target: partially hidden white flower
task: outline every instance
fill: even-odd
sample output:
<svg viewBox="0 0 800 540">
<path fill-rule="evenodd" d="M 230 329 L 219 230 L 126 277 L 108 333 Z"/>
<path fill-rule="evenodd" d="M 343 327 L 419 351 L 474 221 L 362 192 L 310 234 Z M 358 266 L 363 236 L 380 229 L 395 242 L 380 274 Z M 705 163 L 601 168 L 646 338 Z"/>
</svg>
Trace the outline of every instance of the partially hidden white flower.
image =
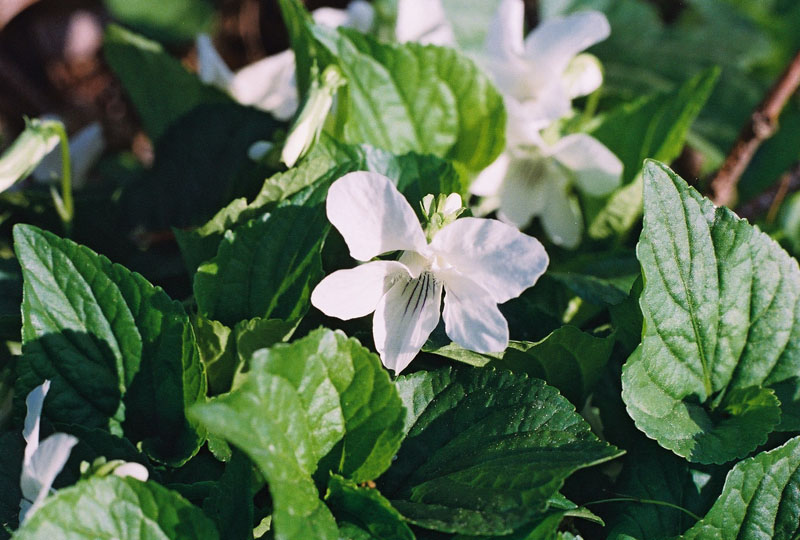
<svg viewBox="0 0 800 540">
<path fill-rule="evenodd" d="M 602 73 L 599 62 L 591 55 L 578 53 L 606 38 L 610 33 L 610 26 L 604 14 L 596 11 L 581 11 L 565 17 L 558 17 L 545 20 L 525 38 L 523 34 L 524 14 L 524 0 L 503 0 L 490 26 L 486 43 L 488 57 L 487 68 L 492 74 L 498 87 L 507 98 L 511 98 L 527 109 L 527 116 L 539 130 L 569 113 L 573 98 L 591 93 L 602 84 Z"/>
<path fill-rule="evenodd" d="M 581 210 L 573 191 L 573 187 L 588 195 L 599 197 L 608 194 L 620 184 L 623 164 L 609 149 L 588 134 L 578 133 L 565 136 L 550 147 L 539 136 L 532 137 L 526 145 L 516 141 L 493 163 L 479 174 L 470 186 L 470 192 L 484 198 L 478 213 L 487 213 L 497 209 L 499 218 L 520 228 L 527 226 L 533 218 L 538 216 L 547 235 L 555 244 L 570 249 L 576 247 L 581 240 L 583 225 Z M 509 118 L 510 125 L 517 121 L 510 113 Z"/>
<path fill-rule="evenodd" d="M 470 192 L 484 198 L 476 212 L 484 214 L 497 209 L 499 219 L 524 229 L 537 215 L 547 235 L 555 244 L 568 248 L 575 248 L 581 240 L 583 225 L 581 210 L 573 188 L 591 196 L 604 196 L 620 184 L 623 164 L 609 149 L 588 134 L 576 133 L 547 143 L 540 132 L 570 112 L 572 98 L 594 92 L 603 81 L 599 63 L 593 56 L 577 53 L 608 36 L 610 29 L 603 13 L 588 11 L 543 21 L 527 38 L 523 39 L 524 6 L 522 0 L 503 0 L 492 23 L 487 40 L 487 47 L 491 60 L 489 68 L 502 91 L 508 113 L 506 150 L 495 162 L 481 172 L 470 186 Z"/>
<path fill-rule="evenodd" d="M 20 484 L 22 494 L 19 517 L 20 524 L 34 512 L 51 490 L 52 484 L 66 463 L 72 449 L 79 440 L 73 436 L 63 433 L 54 433 L 40 443 L 39 438 L 40 419 L 44 401 L 50 386 L 50 380 L 45 380 L 43 384 L 33 389 L 26 398 L 27 412 L 24 423 L 23 436 L 26 442 Z"/>
<path fill-rule="evenodd" d="M 334 103 L 334 97 L 338 88 L 345 84 L 346 80 L 337 66 L 329 65 L 318 78 L 314 77 L 302 110 L 292 127 L 282 150 L 281 160 L 290 168 L 303 156 L 318 139 L 328 115 Z"/>
<path fill-rule="evenodd" d="M 447 18 L 445 10 L 440 0 L 397 0 L 397 14 L 395 26 L 395 36 L 398 42 L 416 42 L 425 45 L 429 44 L 443 46 L 455 46 L 456 42 L 453 30 Z"/>
<path fill-rule="evenodd" d="M 312 292 L 311 303 L 326 314 L 345 320 L 365 316 L 374 311 L 373 334 L 375 345 L 385 366 L 399 373 L 408 366 L 439 322 L 442 291 L 445 291 L 443 316 L 447 335 L 460 346 L 478 352 L 499 352 L 507 347 L 509 336 L 508 325 L 497 305 L 518 296 L 527 288 L 535 284 L 548 265 L 548 257 L 539 241 L 500 221 L 467 217 L 447 223 L 428 240 L 412 208 L 388 178 L 376 173 L 355 172 L 343 176 L 330 187 L 326 204 L 328 218 L 345 239 L 352 257 L 360 261 L 368 261 L 383 253 L 402 251 L 398 261 L 377 260 L 346 270 L 337 271 L 323 279 Z M 456 194 L 444 201 L 441 211 L 447 214 L 461 208 L 460 199 Z"/>
<path fill-rule="evenodd" d="M 58 121 L 42 119 L 26 120 L 26 128 L 0 157 L 0 192 L 6 190 L 18 181 L 28 176 L 36 167 L 59 143 L 59 130 L 64 128 Z"/>
<path fill-rule="evenodd" d="M 82 129 L 69 138 L 69 148 L 72 176 L 72 188 L 77 189 L 84 187 L 90 171 L 105 150 L 106 144 L 101 125 L 97 122 L 93 122 Z M 32 175 L 37 182 L 44 183 L 50 183 L 61 178 L 63 167 L 60 149 L 55 148 L 48 153 L 33 171 Z"/>
<path fill-rule="evenodd" d="M 289 120 L 294 116 L 299 105 L 296 77 L 295 56 L 291 49 L 264 58 L 243 68 L 235 73 L 231 71 L 214 47 L 210 37 L 205 34 L 199 34 L 196 39 L 198 75 L 203 82 L 228 92 L 240 103 L 253 106 L 271 113 L 280 120 Z M 374 18 L 374 11 L 371 5 L 363 0 L 356 0 L 348 5 L 346 10 L 331 8 L 322 8 L 315 10 L 312 14 L 316 23 L 330 27 L 349 27 L 365 32 L 371 28 Z"/>
</svg>

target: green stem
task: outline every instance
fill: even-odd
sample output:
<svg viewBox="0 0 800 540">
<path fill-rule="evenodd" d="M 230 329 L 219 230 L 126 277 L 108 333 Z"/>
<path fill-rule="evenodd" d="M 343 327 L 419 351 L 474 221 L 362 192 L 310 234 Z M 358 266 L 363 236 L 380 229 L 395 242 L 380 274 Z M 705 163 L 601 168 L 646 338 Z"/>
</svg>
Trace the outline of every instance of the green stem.
<svg viewBox="0 0 800 540">
<path fill-rule="evenodd" d="M 588 506 L 596 504 L 619 502 L 632 502 L 644 504 L 651 504 L 668 507 L 685 513 L 696 521 L 701 521 L 701 517 L 686 509 L 678 505 L 664 501 L 631 497 L 617 497 L 615 498 L 604 499 L 585 503 L 584 506 Z"/>
<path fill-rule="evenodd" d="M 55 128 L 60 140 L 62 164 L 62 185 L 60 206 L 57 201 L 56 207 L 64 225 L 66 235 L 69 236 L 72 226 L 72 222 L 74 215 L 74 207 L 72 189 L 71 166 L 71 158 L 69 148 L 69 143 L 67 135 L 63 125 L 57 125 Z"/>
</svg>

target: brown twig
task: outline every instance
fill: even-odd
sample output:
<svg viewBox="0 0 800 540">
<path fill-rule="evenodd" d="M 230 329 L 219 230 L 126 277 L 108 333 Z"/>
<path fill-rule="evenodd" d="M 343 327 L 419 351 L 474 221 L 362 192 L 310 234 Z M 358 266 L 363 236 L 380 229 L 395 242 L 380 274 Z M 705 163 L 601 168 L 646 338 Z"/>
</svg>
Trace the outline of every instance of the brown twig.
<svg viewBox="0 0 800 540">
<path fill-rule="evenodd" d="M 800 190 L 800 163 L 797 163 L 788 171 L 782 175 L 780 179 L 767 190 L 747 203 L 741 206 L 737 210 L 737 214 L 741 217 L 752 221 L 756 218 L 766 213 L 767 215 L 767 222 L 773 222 L 783 201 L 788 194 Z"/>
<path fill-rule="evenodd" d="M 773 135 L 777 129 L 778 121 L 780 114 L 788 100 L 800 85 L 800 50 L 796 55 L 762 102 L 752 114 L 748 123 L 743 129 L 725 161 L 710 185 L 711 199 L 717 205 L 730 205 L 735 198 L 736 188 L 740 178 L 761 143 Z"/>
</svg>

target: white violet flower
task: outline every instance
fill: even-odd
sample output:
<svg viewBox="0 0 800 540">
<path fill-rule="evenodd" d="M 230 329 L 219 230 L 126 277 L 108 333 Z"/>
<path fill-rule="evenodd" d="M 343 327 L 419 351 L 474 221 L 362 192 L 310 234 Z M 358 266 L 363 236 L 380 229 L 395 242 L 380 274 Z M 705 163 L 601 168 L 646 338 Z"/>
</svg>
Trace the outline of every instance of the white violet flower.
<svg viewBox="0 0 800 540">
<path fill-rule="evenodd" d="M 266 57 L 243 68 L 235 73 L 231 71 L 214 47 L 210 37 L 201 33 L 196 39 L 198 75 L 203 82 L 217 87 L 228 92 L 240 103 L 254 106 L 271 113 L 280 120 L 290 120 L 298 110 L 299 102 L 296 81 L 295 55 L 291 49 Z M 346 10 L 330 8 L 321 8 L 314 11 L 312 15 L 316 23 L 324 26 L 335 27 L 343 26 L 366 32 L 373 26 L 374 11 L 371 5 L 363 0 L 355 0 L 349 4 Z"/>
<path fill-rule="evenodd" d="M 19 517 L 20 524 L 34 512 L 51 490 L 52 484 L 66 463 L 72 449 L 79 440 L 73 436 L 63 433 L 54 433 L 40 443 L 39 438 L 40 419 L 44 401 L 50 386 L 50 380 L 45 380 L 43 384 L 33 389 L 26 398 L 27 412 L 24 423 L 23 436 L 26 442 L 20 484 L 22 494 Z"/>
<path fill-rule="evenodd" d="M 546 144 L 536 131 L 526 133 L 525 117 L 509 108 L 508 148 L 497 160 L 479 174 L 470 186 L 470 192 L 484 198 L 477 213 L 487 213 L 497 209 L 499 218 L 520 228 L 527 226 L 533 218 L 538 216 L 547 235 L 555 244 L 567 248 L 575 248 L 581 240 L 583 223 L 580 207 L 572 190 L 573 186 L 584 193 L 598 197 L 608 194 L 620 184 L 623 164 L 609 149 L 588 134 L 578 133 L 565 136 L 552 145 Z"/>
<path fill-rule="evenodd" d="M 346 270 L 337 271 L 323 279 L 312 292 L 311 303 L 326 314 L 345 320 L 365 316 L 374 311 L 373 334 L 375 345 L 385 366 L 399 373 L 408 366 L 439 322 L 442 289 L 445 293 L 443 316 L 447 335 L 460 346 L 478 352 L 500 352 L 508 346 L 508 325 L 497 305 L 518 296 L 537 281 L 548 265 L 548 257 L 540 242 L 499 221 L 470 217 L 454 220 L 462 210 L 460 197 L 456 194 L 441 199 L 433 210 L 431 197 L 426 197 L 423 206 L 431 221 L 427 237 L 410 205 L 388 178 L 376 173 L 354 171 L 331 184 L 326 202 L 327 216 L 345 239 L 352 257 L 360 261 L 368 261 L 383 253 L 402 251 L 398 261 L 377 260 Z"/>
<path fill-rule="evenodd" d="M 591 55 L 578 53 L 608 37 L 610 33 L 610 26 L 604 14 L 596 11 L 583 11 L 564 17 L 558 17 L 545 20 L 523 40 L 524 8 L 523 0 L 503 0 L 490 26 L 486 43 L 488 58 L 487 66 L 500 90 L 508 99 L 512 99 L 525 109 L 525 116 L 536 124 L 537 129 L 541 129 L 570 112 L 571 100 L 576 97 L 590 94 L 602 84 L 602 72 L 598 61 Z"/>
</svg>

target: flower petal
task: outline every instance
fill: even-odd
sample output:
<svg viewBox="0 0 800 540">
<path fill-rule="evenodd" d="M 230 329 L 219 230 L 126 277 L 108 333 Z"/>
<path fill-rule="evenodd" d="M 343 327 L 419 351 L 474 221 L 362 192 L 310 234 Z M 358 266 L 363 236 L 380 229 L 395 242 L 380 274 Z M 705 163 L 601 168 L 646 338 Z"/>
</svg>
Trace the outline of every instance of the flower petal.
<svg viewBox="0 0 800 540">
<path fill-rule="evenodd" d="M 197 73 L 201 81 L 206 84 L 211 85 L 226 91 L 234 75 L 215 48 L 209 35 L 202 33 L 197 36 L 195 42 L 197 54 Z"/>
<path fill-rule="evenodd" d="M 548 203 L 540 216 L 543 227 L 548 236 L 555 244 L 568 249 L 573 249 L 580 243 L 583 227 L 583 221 L 580 207 L 576 198 L 568 194 L 565 186 L 554 186 L 548 198 Z"/>
<path fill-rule="evenodd" d="M 442 284 L 429 272 L 425 272 L 415 279 L 398 280 L 381 300 L 376 308 L 373 323 L 373 335 L 375 344 L 384 366 L 398 374 L 405 369 L 417 354 L 439 322 Z"/>
<path fill-rule="evenodd" d="M 78 439 L 71 435 L 63 433 L 55 433 L 44 440 L 34 453 L 30 461 L 23 464 L 20 484 L 22 495 L 31 505 L 20 503 L 20 523 L 27 517 L 48 494 L 53 482 L 65 465 L 72 448 L 77 444 Z"/>
<path fill-rule="evenodd" d="M 525 55 L 527 59 L 533 62 L 539 70 L 561 76 L 572 59 L 579 53 L 589 47 L 607 38 L 610 34 L 610 26 L 605 15 L 597 11 L 581 11 L 565 17 L 555 17 L 544 21 L 525 39 Z"/>
<path fill-rule="evenodd" d="M 495 301 L 482 287 L 471 280 L 455 272 L 449 272 L 440 276 L 444 282 L 445 295 L 443 315 L 447 335 L 456 343 L 462 347 L 479 353 L 500 352 L 508 346 L 509 332 L 507 321 L 499 310 Z"/>
<path fill-rule="evenodd" d="M 350 269 L 337 271 L 329 275 L 320 282 L 313 291 L 311 297 L 311 304 L 327 315 L 346 320 L 361 317 L 373 312 L 381 299 L 398 277 L 411 277 L 408 268 L 400 262 L 392 261 L 374 261 Z"/>
<path fill-rule="evenodd" d="M 230 83 L 229 89 L 233 96 L 242 104 L 251 105 L 272 113 L 275 117 L 281 120 L 289 120 L 295 113 L 299 104 L 295 76 L 295 59 L 293 51 L 289 50 L 265 58 L 243 68 L 236 73 Z"/>
<path fill-rule="evenodd" d="M 507 173 L 505 181 L 500 192 L 500 214 L 503 220 L 513 224 L 518 228 L 522 228 L 528 225 L 534 216 L 540 214 L 547 202 L 547 176 L 551 171 L 546 158 L 536 157 L 538 158 L 514 159 Z"/>
<path fill-rule="evenodd" d="M 332 184 L 328 192 L 326 207 L 329 220 L 343 236 L 350 250 L 351 256 L 357 260 L 366 261 L 382 253 L 398 250 L 407 250 L 420 251 L 428 245 L 416 215 L 408 202 L 387 177 L 376 173 L 359 171 L 347 174 Z"/>
<path fill-rule="evenodd" d="M 486 49 L 488 54 L 495 57 L 508 59 L 516 57 L 523 53 L 524 0 L 502 0 L 489 27 L 486 40 Z"/>
<path fill-rule="evenodd" d="M 453 46 L 456 42 L 454 34 L 440 0 L 398 0 L 395 33 L 398 42 L 417 42 L 423 44 L 433 44 L 443 46 Z"/>
<path fill-rule="evenodd" d="M 27 444 L 24 455 L 24 462 L 29 462 L 36 450 L 39 444 L 39 437 L 40 419 L 44 401 L 51 384 L 50 380 L 45 380 L 42 384 L 36 387 L 27 394 L 26 401 L 27 413 L 24 421 L 23 432 L 23 437 Z"/>
<path fill-rule="evenodd" d="M 129 477 L 134 478 L 143 482 L 147 481 L 149 477 L 149 470 L 140 463 L 132 462 L 127 462 L 115 468 L 113 472 L 114 475 L 120 477 Z"/>
<path fill-rule="evenodd" d="M 571 60 L 564 73 L 562 79 L 567 91 L 567 95 L 571 98 L 583 96 L 590 94 L 601 86 L 603 79 L 602 67 L 599 60 L 594 56 L 587 53 L 577 55 Z"/>
<path fill-rule="evenodd" d="M 623 163 L 610 150 L 597 140 L 586 134 L 579 133 L 566 136 L 550 149 L 550 155 L 562 164 L 573 171 L 575 183 L 580 190 L 592 196 L 602 196 L 612 191 L 619 186 L 623 169 Z"/>
<path fill-rule="evenodd" d="M 499 190 L 505 178 L 511 161 L 510 153 L 504 152 L 491 164 L 480 172 L 469 187 L 470 193 L 480 196 L 490 196 L 496 194 Z"/>
<path fill-rule="evenodd" d="M 496 303 L 502 303 L 521 294 L 525 289 L 533 285 L 544 272 L 548 264 L 548 257 L 541 243 L 536 239 L 520 232 L 515 228 L 499 221 L 479 218 L 465 218 L 457 220 L 441 229 L 432 240 L 431 247 L 435 254 L 441 256 L 459 272 L 482 286 Z"/>
</svg>

